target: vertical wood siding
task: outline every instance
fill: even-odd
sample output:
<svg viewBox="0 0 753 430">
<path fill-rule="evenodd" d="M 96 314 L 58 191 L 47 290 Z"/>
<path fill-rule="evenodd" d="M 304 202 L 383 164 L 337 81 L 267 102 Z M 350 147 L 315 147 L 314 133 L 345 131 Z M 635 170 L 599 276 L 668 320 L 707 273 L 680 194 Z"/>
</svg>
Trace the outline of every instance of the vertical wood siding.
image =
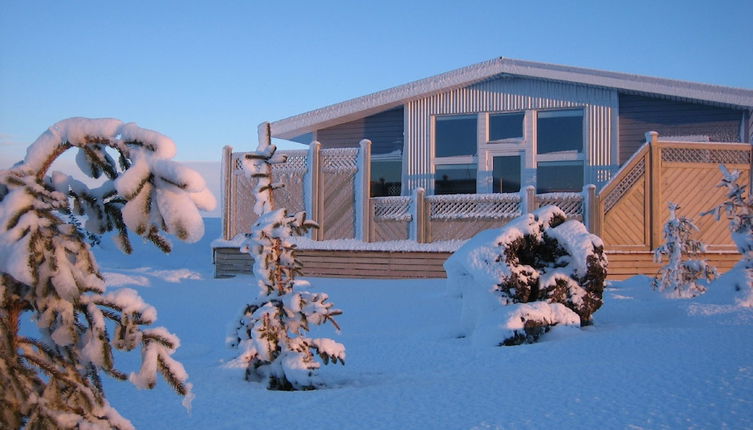
<svg viewBox="0 0 753 430">
<path fill-rule="evenodd" d="M 619 94 L 619 121 L 620 163 L 625 162 L 642 144 L 645 140 L 645 132 L 650 131 L 657 131 L 662 136 L 687 136 L 698 135 L 709 136 L 711 141 L 726 142 L 736 142 L 740 140 L 741 120 L 744 112 L 738 110 L 685 102 L 634 95 Z"/>
<path fill-rule="evenodd" d="M 407 161 L 404 165 L 404 191 L 420 187 L 429 189 L 432 182 L 431 119 L 433 115 L 513 111 L 554 108 L 585 108 L 585 121 L 588 125 L 587 148 L 590 182 L 594 182 L 601 169 L 609 168 L 612 152 L 613 117 L 617 99 L 613 90 L 542 80 L 518 78 L 497 78 L 466 87 L 409 102 L 405 106 L 405 149 Z"/>
</svg>

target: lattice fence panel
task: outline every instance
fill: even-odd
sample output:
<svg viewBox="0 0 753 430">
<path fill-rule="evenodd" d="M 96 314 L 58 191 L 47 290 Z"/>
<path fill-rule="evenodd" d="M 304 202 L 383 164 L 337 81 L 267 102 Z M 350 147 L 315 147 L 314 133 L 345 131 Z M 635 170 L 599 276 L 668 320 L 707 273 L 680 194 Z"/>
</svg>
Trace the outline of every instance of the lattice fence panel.
<svg viewBox="0 0 753 430">
<path fill-rule="evenodd" d="M 243 167 L 242 158 L 245 153 L 234 153 L 232 162 L 233 169 L 231 177 L 231 189 L 234 195 L 231 201 L 230 214 L 230 236 L 233 237 L 239 234 L 249 232 L 251 227 L 258 217 L 253 211 L 254 200 L 253 197 L 253 190 L 257 181 L 249 178 L 243 174 Z"/>
<path fill-rule="evenodd" d="M 298 151 L 280 151 L 279 153 L 287 156 L 287 162 L 272 164 L 273 181 L 285 184 L 283 188 L 276 190 L 273 195 L 275 207 L 287 207 L 289 214 L 304 210 L 304 178 L 307 167 L 307 150 Z M 257 180 L 246 177 L 243 166 L 243 161 L 246 153 L 233 153 L 231 185 L 234 195 L 232 201 L 230 234 L 234 236 L 240 233 L 247 233 L 258 217 L 253 211 L 254 202 L 253 191 Z"/>
<path fill-rule="evenodd" d="M 670 147 L 661 149 L 662 162 L 691 163 L 714 164 L 750 164 L 751 151 L 742 149 L 741 150 L 733 149 L 718 149 L 710 148 L 706 149 L 696 148 L 690 148 Z"/>
<path fill-rule="evenodd" d="M 372 198 L 374 208 L 374 212 L 372 215 L 372 219 L 376 221 L 411 221 L 412 217 L 410 211 L 410 206 L 411 198 L 407 196 L 397 196 L 393 197 L 380 197 Z"/>
<path fill-rule="evenodd" d="M 444 195 L 426 196 L 426 202 L 429 208 L 429 216 L 431 220 L 448 220 L 501 219 L 513 218 L 521 215 L 520 202 L 520 195 L 516 193 L 509 194 L 490 194 Z"/>
<path fill-rule="evenodd" d="M 302 150 L 296 151 L 279 151 L 288 157 L 286 163 L 277 163 L 272 165 L 272 171 L 273 181 L 283 183 L 284 187 L 276 190 L 274 193 L 274 203 L 275 207 L 283 207 L 287 209 L 290 214 L 305 210 L 304 198 L 304 179 L 307 169 L 307 157 L 308 151 Z"/>
<path fill-rule="evenodd" d="M 549 193 L 545 194 L 540 194 L 536 195 L 536 199 L 537 207 L 541 207 L 549 205 L 553 205 L 559 207 L 567 215 L 568 219 L 575 219 L 579 221 L 583 221 L 583 195 L 580 193 Z"/>
<path fill-rule="evenodd" d="M 604 214 L 602 232 L 602 238 L 606 245 L 613 247 L 648 248 L 646 241 L 646 229 L 649 228 L 645 207 L 645 178 L 641 176 L 633 183 L 631 187 L 622 193 L 621 200 L 612 206 L 611 210 Z"/>
<path fill-rule="evenodd" d="M 604 204 L 604 209 L 605 213 L 609 212 L 625 194 L 629 192 L 638 181 L 645 178 L 646 166 L 646 159 L 642 157 L 620 183 L 607 195 L 601 197 Z"/>
<path fill-rule="evenodd" d="M 351 239 L 355 237 L 355 177 L 357 170 L 357 162 L 358 148 L 345 148 L 341 149 L 325 149 L 321 151 L 321 182 L 323 199 L 322 200 L 322 220 L 324 240 L 345 239 Z"/>
</svg>

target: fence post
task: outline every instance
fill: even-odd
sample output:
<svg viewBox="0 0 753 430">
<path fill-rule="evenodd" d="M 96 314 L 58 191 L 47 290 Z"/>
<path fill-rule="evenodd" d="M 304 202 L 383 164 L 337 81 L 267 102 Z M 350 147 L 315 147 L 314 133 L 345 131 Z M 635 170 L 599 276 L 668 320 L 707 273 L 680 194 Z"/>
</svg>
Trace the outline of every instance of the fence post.
<svg viewBox="0 0 753 430">
<path fill-rule="evenodd" d="M 322 240 L 324 226 L 322 221 L 321 212 L 320 187 L 320 143 L 314 140 L 310 145 L 307 160 L 307 171 L 304 177 L 304 207 L 310 218 L 319 224 L 319 229 L 310 229 L 309 235 L 312 240 Z"/>
<path fill-rule="evenodd" d="M 521 189 L 520 192 L 521 197 L 520 208 L 521 214 L 532 213 L 536 208 L 536 191 L 534 186 L 530 185 L 525 188 L 526 189 Z"/>
<path fill-rule="evenodd" d="M 661 188 L 662 184 L 661 165 L 661 149 L 658 143 L 659 132 L 654 131 L 650 131 L 644 134 L 646 139 L 650 146 L 647 169 L 650 173 L 649 199 L 650 205 L 648 223 L 646 227 L 648 229 L 649 249 L 655 249 L 662 240 L 662 231 L 661 212 L 663 203 L 661 201 L 662 197 Z"/>
<path fill-rule="evenodd" d="M 222 239 L 227 240 L 232 239 L 231 234 L 232 224 L 234 220 L 231 219 L 231 211 L 236 198 L 235 194 L 235 190 L 233 186 L 233 166 L 232 147 L 228 145 L 223 147 L 221 167 L 222 192 L 220 197 L 222 214 Z"/>
<path fill-rule="evenodd" d="M 583 201 L 582 202 L 582 211 L 583 223 L 592 234 L 596 234 L 598 219 L 598 206 L 596 194 L 596 186 L 593 184 L 588 184 L 583 187 L 582 194 Z"/>
<path fill-rule="evenodd" d="M 371 215 L 369 203 L 370 199 L 371 173 L 371 140 L 364 139 L 359 142 L 360 147 L 358 155 L 358 170 L 356 179 L 355 208 L 355 233 L 356 239 L 366 242 L 371 242 L 369 225 Z"/>
<path fill-rule="evenodd" d="M 420 187 L 413 190 L 411 202 L 411 214 L 412 218 L 409 229 L 410 229 L 410 239 L 420 243 L 426 243 L 427 240 L 426 235 L 426 229 L 425 190 Z"/>
</svg>

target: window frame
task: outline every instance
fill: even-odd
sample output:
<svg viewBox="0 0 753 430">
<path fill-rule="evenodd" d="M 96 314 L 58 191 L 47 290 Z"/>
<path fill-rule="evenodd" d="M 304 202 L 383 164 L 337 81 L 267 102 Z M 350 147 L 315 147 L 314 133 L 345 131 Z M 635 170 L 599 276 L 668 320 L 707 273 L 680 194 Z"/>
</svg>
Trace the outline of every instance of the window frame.
<svg viewBox="0 0 753 430">
<path fill-rule="evenodd" d="M 564 163 L 569 162 L 581 165 L 582 175 L 581 182 L 585 184 L 587 180 L 589 143 L 587 106 L 522 109 L 506 111 L 491 111 L 474 113 L 430 114 L 430 171 L 432 179 L 428 194 L 434 195 L 436 186 L 436 166 L 455 164 L 476 164 L 477 179 L 476 194 L 493 193 L 493 157 L 516 155 L 521 159 L 521 191 L 531 184 L 538 188 L 537 171 L 539 163 Z M 570 150 L 538 154 L 538 121 L 540 112 L 572 111 L 580 113 L 582 130 L 581 139 L 581 147 L 577 150 Z M 436 118 L 459 117 L 469 117 L 474 115 L 477 119 L 477 146 L 475 155 L 465 155 L 441 157 L 436 157 Z M 523 112 L 522 137 L 490 140 L 490 116 L 498 114 L 519 114 Z"/>
<path fill-rule="evenodd" d="M 588 141 L 587 111 L 585 107 L 580 107 L 568 108 L 534 109 L 535 114 L 533 120 L 533 128 L 537 135 L 532 145 L 533 159 L 533 168 L 536 173 L 535 188 L 539 190 L 538 172 L 539 164 L 549 165 L 566 164 L 579 164 L 581 167 L 581 182 L 585 184 L 586 180 Z M 538 149 L 538 122 L 540 113 L 545 112 L 557 112 L 559 111 L 571 111 L 580 113 L 581 123 L 581 147 L 577 150 L 573 150 L 559 151 L 539 154 Z M 581 190 L 571 191 L 576 192 Z"/>
</svg>

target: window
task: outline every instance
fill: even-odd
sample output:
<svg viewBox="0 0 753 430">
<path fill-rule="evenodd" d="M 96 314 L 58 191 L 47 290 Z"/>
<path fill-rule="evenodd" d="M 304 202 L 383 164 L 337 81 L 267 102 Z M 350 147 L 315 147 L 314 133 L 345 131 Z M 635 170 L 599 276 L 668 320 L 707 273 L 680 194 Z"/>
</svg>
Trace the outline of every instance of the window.
<svg viewBox="0 0 753 430">
<path fill-rule="evenodd" d="M 580 110 L 567 110 L 563 111 L 539 111 L 537 117 L 537 154 L 544 154 L 562 152 L 582 152 L 583 146 L 583 112 Z"/>
<path fill-rule="evenodd" d="M 401 194 L 401 174 L 402 164 L 400 160 L 381 160 L 374 156 L 371 165 L 371 197 L 398 196 Z"/>
<path fill-rule="evenodd" d="M 513 156 L 494 156 L 492 159 L 492 176 L 493 180 L 492 189 L 492 193 L 511 193 L 520 191 L 521 167 L 521 158 L 518 154 Z"/>
<path fill-rule="evenodd" d="M 465 116 L 436 117 L 435 122 L 435 157 L 471 156 L 476 155 L 477 145 L 477 115 Z"/>
<path fill-rule="evenodd" d="M 538 193 L 561 192 L 577 192 L 582 190 L 584 173 L 584 159 L 583 110 L 560 110 L 558 111 L 540 111 L 537 115 L 537 156 L 536 183 Z"/>
<path fill-rule="evenodd" d="M 560 161 L 556 162 L 539 162 L 537 166 L 537 193 L 566 192 L 574 192 L 581 191 L 583 187 L 583 162 Z"/>
<path fill-rule="evenodd" d="M 435 194 L 471 194 L 476 193 L 476 185 L 477 167 L 475 163 L 472 164 L 448 164 L 435 166 Z"/>
<path fill-rule="evenodd" d="M 434 140 L 434 161 L 435 165 L 434 194 L 463 194 L 476 192 L 478 125 L 478 115 L 472 115 L 435 117 Z"/>
<path fill-rule="evenodd" d="M 518 112 L 516 113 L 492 114 L 489 117 L 489 140 L 492 142 L 502 140 L 514 139 L 518 140 L 523 138 L 523 130 L 524 112 Z"/>
</svg>

